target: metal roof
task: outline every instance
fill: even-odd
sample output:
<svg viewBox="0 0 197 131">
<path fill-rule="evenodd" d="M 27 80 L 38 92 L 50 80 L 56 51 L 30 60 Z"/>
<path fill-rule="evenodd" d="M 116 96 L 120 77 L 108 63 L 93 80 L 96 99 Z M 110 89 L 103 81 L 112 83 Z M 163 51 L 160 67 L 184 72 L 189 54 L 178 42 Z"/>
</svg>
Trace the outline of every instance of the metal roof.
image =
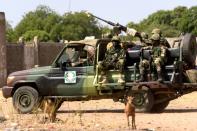
<svg viewBox="0 0 197 131">
<path fill-rule="evenodd" d="M 81 44 L 90 45 L 95 47 L 98 41 L 98 39 L 93 39 L 89 40 L 85 40 L 73 41 L 68 42 L 68 44 Z"/>
</svg>

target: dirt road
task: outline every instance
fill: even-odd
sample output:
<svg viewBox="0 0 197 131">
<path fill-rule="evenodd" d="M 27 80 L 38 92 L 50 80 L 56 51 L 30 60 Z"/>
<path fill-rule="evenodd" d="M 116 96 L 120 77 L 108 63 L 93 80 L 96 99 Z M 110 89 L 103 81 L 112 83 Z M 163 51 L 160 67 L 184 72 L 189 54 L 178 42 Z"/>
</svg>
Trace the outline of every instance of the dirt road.
<svg viewBox="0 0 197 131">
<path fill-rule="evenodd" d="M 1 108 L 0 113 L 0 130 L 8 130 L 13 129 L 37 131 L 40 130 L 52 130 L 50 131 L 56 130 L 64 131 L 77 130 L 82 130 L 86 131 L 88 130 L 93 131 L 98 130 L 107 131 L 111 130 L 114 131 L 130 130 L 127 126 L 126 118 L 123 111 L 124 105 L 120 103 L 115 103 L 111 100 L 99 100 L 95 101 L 93 100 L 85 102 L 64 102 L 58 112 L 57 117 L 57 121 L 54 123 L 45 122 L 47 123 L 42 123 L 43 113 L 31 114 L 16 114 L 13 108 L 11 103 L 11 99 L 6 100 L 1 97 L 0 104 Z M 137 130 L 143 130 L 150 131 L 148 130 L 161 131 L 193 131 L 197 130 L 197 93 L 192 93 L 171 101 L 164 113 L 156 114 L 152 114 L 136 113 L 136 120 Z"/>
</svg>

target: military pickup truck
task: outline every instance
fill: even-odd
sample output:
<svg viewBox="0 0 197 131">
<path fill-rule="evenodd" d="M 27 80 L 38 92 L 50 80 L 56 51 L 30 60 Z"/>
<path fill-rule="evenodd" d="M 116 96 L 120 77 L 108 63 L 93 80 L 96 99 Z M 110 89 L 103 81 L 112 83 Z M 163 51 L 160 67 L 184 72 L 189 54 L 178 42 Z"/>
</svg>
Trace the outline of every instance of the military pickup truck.
<svg viewBox="0 0 197 131">
<path fill-rule="evenodd" d="M 125 84 L 119 84 L 117 81 L 120 75 L 117 70 L 109 70 L 108 77 L 110 83 L 104 84 L 99 84 L 99 78 L 100 76 L 98 68 L 98 62 L 103 60 L 108 43 L 112 40 L 109 39 L 99 39 L 89 40 L 73 41 L 66 44 L 66 45 L 55 59 L 51 66 L 42 67 L 38 67 L 28 70 L 18 71 L 10 74 L 7 79 L 7 86 L 4 86 L 2 90 L 5 98 L 12 97 L 14 108 L 21 113 L 29 113 L 44 99 L 51 99 L 60 101 L 58 107 L 60 107 L 63 101 L 78 101 L 106 99 L 113 99 L 115 102 L 120 101 L 124 102 L 126 96 L 130 95 L 134 96 L 134 104 L 139 111 L 148 112 L 162 112 L 168 105 L 170 101 L 183 95 L 197 90 L 197 81 L 195 76 L 197 76 L 197 71 L 195 68 L 195 62 L 197 49 L 196 38 L 190 34 L 186 34 L 181 38 L 179 39 L 177 43 L 173 44 L 171 48 L 168 49 L 167 54 L 168 59 L 166 65 L 162 67 L 164 80 L 163 82 L 157 82 L 154 78 L 154 73 L 147 74 L 148 78 L 147 81 L 142 82 L 138 82 L 139 76 L 139 68 L 138 66 L 141 58 L 143 57 L 148 59 L 151 55 L 150 50 L 145 50 L 142 52 L 139 45 L 134 45 L 127 43 L 123 43 L 126 51 L 125 80 Z"/>
</svg>

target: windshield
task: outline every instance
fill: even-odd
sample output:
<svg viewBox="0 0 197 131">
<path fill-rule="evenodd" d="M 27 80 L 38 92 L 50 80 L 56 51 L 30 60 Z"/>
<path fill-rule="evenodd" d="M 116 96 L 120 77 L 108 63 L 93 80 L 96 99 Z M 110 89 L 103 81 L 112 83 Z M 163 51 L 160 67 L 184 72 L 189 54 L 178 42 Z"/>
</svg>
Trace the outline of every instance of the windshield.
<svg viewBox="0 0 197 131">
<path fill-rule="evenodd" d="M 94 56 L 93 51 L 94 53 L 93 48 L 87 47 L 87 45 L 79 44 L 81 45 L 75 45 L 66 47 L 64 50 L 56 63 L 56 64 L 59 68 L 61 62 L 62 63 L 66 63 L 67 68 L 69 66 L 75 67 L 78 66 L 89 66 L 93 65 Z M 88 50 L 92 49 L 91 50 L 91 51 Z"/>
</svg>

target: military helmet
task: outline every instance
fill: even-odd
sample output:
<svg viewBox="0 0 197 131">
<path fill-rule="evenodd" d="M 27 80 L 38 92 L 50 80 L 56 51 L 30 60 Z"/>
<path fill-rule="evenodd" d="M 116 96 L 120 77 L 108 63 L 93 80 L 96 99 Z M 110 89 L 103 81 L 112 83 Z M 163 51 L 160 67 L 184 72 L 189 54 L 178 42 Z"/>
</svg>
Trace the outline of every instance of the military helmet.
<svg viewBox="0 0 197 131">
<path fill-rule="evenodd" d="M 153 40 L 157 41 L 160 40 L 160 35 L 158 34 L 153 34 L 150 39 Z"/>
<path fill-rule="evenodd" d="M 144 32 L 141 32 L 141 37 L 145 39 L 148 39 L 148 34 Z"/>
<path fill-rule="evenodd" d="M 152 30 L 152 34 L 161 34 L 162 33 L 160 29 L 158 28 L 156 28 Z"/>
<path fill-rule="evenodd" d="M 120 42 L 122 40 L 117 36 L 113 36 L 112 40 L 110 41 L 116 41 Z"/>
</svg>

